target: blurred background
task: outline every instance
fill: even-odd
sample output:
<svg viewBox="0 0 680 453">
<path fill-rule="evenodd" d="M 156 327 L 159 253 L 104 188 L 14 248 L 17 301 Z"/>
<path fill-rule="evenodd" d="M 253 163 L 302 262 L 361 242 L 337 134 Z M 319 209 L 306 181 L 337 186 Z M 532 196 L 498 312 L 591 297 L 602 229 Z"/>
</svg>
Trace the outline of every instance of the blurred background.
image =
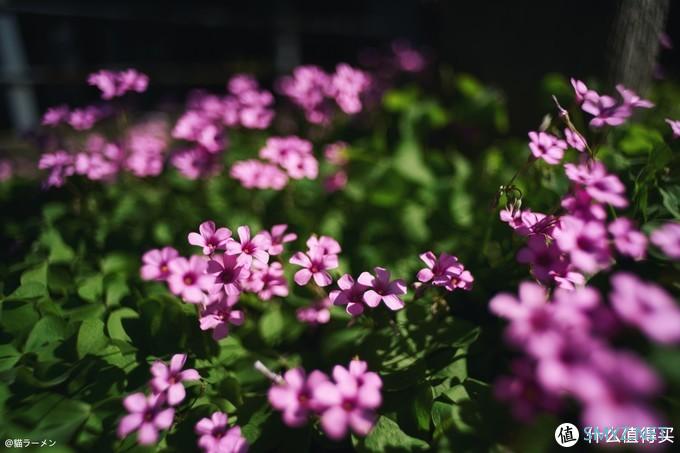
<svg viewBox="0 0 680 453">
<path fill-rule="evenodd" d="M 541 2 L 525 0 L 516 1 L 370 0 L 346 0 L 340 3 L 297 0 L 234 2 L 203 0 L 184 1 L 112 0 L 85 1 L 65 0 L 0 0 L 0 85 L 3 95 L 0 105 L 0 135 L 5 143 L 18 133 L 29 131 L 38 124 L 41 112 L 54 104 L 82 104 L 97 99 L 97 90 L 85 83 L 87 74 L 101 68 L 137 68 L 150 75 L 152 83 L 143 103 L 182 102 L 187 91 L 192 87 L 222 88 L 229 74 L 239 71 L 252 72 L 266 83 L 304 62 L 331 68 L 338 60 L 356 64 L 362 52 L 387 46 L 395 39 L 404 37 L 432 57 L 434 74 L 443 67 L 470 73 L 505 93 L 511 121 L 511 132 L 521 133 L 537 124 L 546 106 L 535 88 L 548 72 L 583 78 L 605 78 L 612 67 L 611 60 L 629 39 L 617 34 L 615 24 L 620 5 L 628 3 L 648 13 L 634 13 L 640 24 L 623 24 L 625 30 L 642 29 L 658 35 L 657 28 L 665 29 L 672 42 L 680 42 L 680 4 L 666 0 L 580 0 Z M 662 47 L 653 75 L 671 77 L 680 69 L 678 53 Z M 638 45 L 642 54 L 656 54 L 650 43 Z"/>
</svg>

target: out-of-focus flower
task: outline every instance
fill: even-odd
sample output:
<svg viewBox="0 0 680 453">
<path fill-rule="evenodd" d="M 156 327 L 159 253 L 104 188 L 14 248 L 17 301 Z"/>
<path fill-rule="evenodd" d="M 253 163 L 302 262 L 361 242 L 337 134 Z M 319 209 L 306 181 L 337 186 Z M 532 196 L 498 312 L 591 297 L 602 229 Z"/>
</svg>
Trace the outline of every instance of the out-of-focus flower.
<svg viewBox="0 0 680 453">
<path fill-rule="evenodd" d="M 562 159 L 568 143 L 546 132 L 532 132 L 534 131 L 528 133 L 530 140 L 529 147 L 534 157 L 542 159 L 549 164 L 554 165 L 558 164 Z"/>
<path fill-rule="evenodd" d="M 676 120 L 672 120 L 667 118 L 665 119 L 666 123 L 668 123 L 672 130 L 673 136 L 674 139 L 680 138 L 680 121 Z"/>
<path fill-rule="evenodd" d="M 342 170 L 338 170 L 325 178 L 324 181 L 324 189 L 330 193 L 335 192 L 342 189 L 347 186 L 348 178 L 346 171 Z"/>
<path fill-rule="evenodd" d="M 625 187 L 619 178 L 615 175 L 607 173 L 607 170 L 603 163 L 589 161 L 577 165 L 568 163 L 564 165 L 566 174 L 571 181 L 583 185 L 587 193 L 594 199 L 600 202 L 610 204 L 615 207 L 622 208 L 627 206 L 628 202 L 625 196 Z"/>
<path fill-rule="evenodd" d="M 594 273 L 599 270 L 608 267 L 611 263 L 611 256 L 604 224 L 597 221 L 585 221 L 572 216 L 563 216 L 558 227 L 554 232 L 554 236 L 560 249 L 569 255 L 571 263 L 578 269 L 587 273 Z"/>
<path fill-rule="evenodd" d="M 250 189 L 254 188 L 261 189 L 266 189 L 281 190 L 288 184 L 289 178 L 286 172 L 282 171 L 278 166 L 268 163 L 264 163 L 254 159 L 235 162 L 230 169 L 230 176 L 240 182 L 243 187 Z"/>
<path fill-rule="evenodd" d="M 573 148 L 581 152 L 585 151 L 586 147 L 586 143 L 584 138 L 579 133 L 575 132 L 568 128 L 564 128 L 564 134 L 567 144 Z"/>
<path fill-rule="evenodd" d="M 630 257 L 636 260 L 642 260 L 646 257 L 647 240 L 646 236 L 638 230 L 634 228 L 633 222 L 629 219 L 624 217 L 620 217 L 609 224 L 608 229 L 613 238 L 616 249 L 622 254 Z"/>
<path fill-rule="evenodd" d="M 676 222 L 669 222 L 653 231 L 650 237 L 651 242 L 658 247 L 669 257 L 675 259 L 680 259 L 680 223 Z"/>
<path fill-rule="evenodd" d="M 612 306 L 618 315 L 626 322 L 637 327 L 650 338 L 660 343 L 669 344 L 676 344 L 680 342 L 680 310 L 671 296 L 664 290 L 655 284 L 642 281 L 635 275 L 625 272 L 619 272 L 613 276 L 611 280 L 613 291 L 610 295 Z"/>
<path fill-rule="evenodd" d="M 41 125 L 51 126 L 55 126 L 59 124 L 68 120 L 70 113 L 69 109 L 67 105 L 58 105 L 60 106 L 51 107 L 47 109 L 42 118 Z"/>
<path fill-rule="evenodd" d="M 198 446 L 202 449 L 204 453 L 246 453 L 248 449 L 248 445 L 245 438 L 242 436 L 240 426 L 234 426 L 229 429 L 227 414 L 220 412 L 214 412 L 210 418 L 205 417 L 198 421 L 195 426 L 195 432 L 199 435 Z"/>
<path fill-rule="evenodd" d="M 368 434 L 374 425 L 376 416 L 375 411 L 382 403 L 382 396 L 381 392 L 382 380 L 376 373 L 367 371 L 366 361 L 352 360 L 349 365 L 349 370 L 337 364 L 333 370 L 333 382 L 329 381 L 322 382 L 315 387 L 313 395 L 315 400 L 325 407 L 321 414 L 321 425 L 324 431 L 330 438 L 338 440 L 345 437 L 349 429 L 359 436 L 364 436 Z"/>
<path fill-rule="evenodd" d="M 143 280 L 147 280 L 166 281 L 170 274 L 169 264 L 173 259 L 179 256 L 178 251 L 171 247 L 165 247 L 161 249 L 153 249 L 146 252 L 142 257 L 143 264 L 140 270 L 140 275 Z"/>
<path fill-rule="evenodd" d="M 296 312 L 297 318 L 300 321 L 312 325 L 329 323 L 331 317 L 330 310 L 331 303 L 330 299 L 327 297 L 315 302 L 311 306 L 298 308 Z"/>
<path fill-rule="evenodd" d="M 73 159 L 71 155 L 64 151 L 59 150 L 51 153 L 44 153 L 41 157 L 38 164 L 38 169 L 51 170 L 45 183 L 46 187 L 59 187 L 63 185 L 66 178 L 74 173 Z"/>
<path fill-rule="evenodd" d="M 138 443 L 142 445 L 151 445 L 156 443 L 158 439 L 158 431 L 168 429 L 172 424 L 174 417 L 174 409 L 164 407 L 165 396 L 162 394 L 146 396 L 142 393 L 135 393 L 128 396 L 122 401 L 129 414 L 122 418 L 119 424 L 117 432 L 119 438 L 123 438 L 137 430 L 137 435 Z"/>
<path fill-rule="evenodd" d="M 218 173 L 222 167 L 220 162 L 215 154 L 209 152 L 201 147 L 196 147 L 177 152 L 171 159 L 171 162 L 184 177 L 193 180 L 208 177 Z"/>
<path fill-rule="evenodd" d="M 269 390 L 268 397 L 270 404 L 276 409 L 282 412 L 283 421 L 289 426 L 294 427 L 298 427 L 304 425 L 307 421 L 310 415 L 319 409 L 320 405 L 316 402 L 314 396 L 316 388 L 322 383 L 328 381 L 328 377 L 323 373 L 319 371 L 312 371 L 308 377 L 302 368 L 296 368 L 287 371 L 284 375 L 282 383 L 273 385 Z"/>
</svg>

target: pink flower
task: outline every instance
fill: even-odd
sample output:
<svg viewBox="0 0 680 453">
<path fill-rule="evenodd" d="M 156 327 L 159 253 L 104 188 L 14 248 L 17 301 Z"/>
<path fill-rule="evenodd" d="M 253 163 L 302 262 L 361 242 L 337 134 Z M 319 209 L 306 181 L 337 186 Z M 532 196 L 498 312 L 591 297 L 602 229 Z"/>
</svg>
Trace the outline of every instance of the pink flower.
<svg viewBox="0 0 680 453">
<path fill-rule="evenodd" d="M 205 273 L 209 264 L 205 258 L 196 256 L 192 256 L 188 260 L 183 257 L 178 257 L 170 261 L 168 265 L 170 272 L 167 282 L 172 293 L 181 297 L 185 301 L 189 303 L 198 303 L 202 302 L 204 295 L 203 291 L 211 290 L 213 278 Z"/>
<path fill-rule="evenodd" d="M 312 143 L 296 136 L 288 136 L 286 137 L 271 137 L 267 139 L 266 146 L 259 151 L 260 158 L 265 159 L 272 163 L 277 164 L 284 168 L 290 177 L 294 179 L 300 179 L 305 178 L 312 179 L 316 179 L 318 172 L 318 163 L 312 152 Z"/>
<path fill-rule="evenodd" d="M 238 295 L 230 295 L 220 292 L 206 297 L 205 301 L 200 310 L 199 317 L 200 330 L 213 330 L 212 338 L 217 341 L 227 336 L 229 332 L 229 325 L 242 325 L 245 319 L 244 311 L 233 309 L 238 301 Z"/>
<path fill-rule="evenodd" d="M 360 96 L 367 91 L 371 83 L 370 76 L 363 71 L 356 69 L 345 63 L 337 64 L 335 73 L 332 77 L 329 89 L 329 94 L 334 97 L 341 110 L 348 114 L 355 114 L 361 111 L 362 107 Z"/>
<path fill-rule="evenodd" d="M 523 422 L 531 421 L 540 411 L 557 412 L 561 405 L 561 399 L 556 395 L 544 390 L 536 379 L 535 364 L 526 359 L 513 360 L 511 365 L 512 375 L 499 377 L 494 385 L 494 394 L 497 399 L 511 404 L 512 413 L 515 418 Z"/>
<path fill-rule="evenodd" d="M 185 178 L 193 180 L 208 177 L 219 173 L 222 167 L 217 155 L 209 152 L 202 147 L 196 147 L 177 152 L 171 159 L 172 164 Z"/>
<path fill-rule="evenodd" d="M 590 121 L 590 126 L 597 128 L 607 125 L 612 126 L 618 126 L 624 123 L 632 114 L 632 106 L 624 104 L 617 104 L 615 99 L 606 95 L 601 95 L 592 91 L 586 94 L 585 99 L 581 107 L 586 112 L 594 116 Z"/>
<path fill-rule="evenodd" d="M 544 132 L 532 132 L 534 131 L 528 133 L 530 140 L 529 147 L 534 157 L 542 159 L 549 164 L 554 165 L 559 163 L 562 159 L 567 148 L 567 143 L 563 140 L 559 139 L 551 134 Z"/>
<path fill-rule="evenodd" d="M 333 382 L 328 381 L 318 384 L 314 390 L 314 399 L 326 407 L 321 414 L 321 425 L 326 434 L 331 438 L 337 440 L 344 438 L 349 428 L 358 436 L 366 436 L 374 425 L 376 416 L 375 411 L 382 403 L 381 389 L 382 385 L 382 380 L 376 373 L 367 371 L 366 361 L 352 360 L 349 365 L 349 370 L 337 364 L 333 370 Z"/>
<path fill-rule="evenodd" d="M 199 225 L 199 233 L 194 232 L 188 233 L 188 242 L 192 245 L 202 247 L 203 255 L 212 255 L 217 249 L 226 250 L 226 245 L 232 235 L 231 231 L 227 228 L 222 227 L 217 229 L 213 221 L 205 221 Z"/>
<path fill-rule="evenodd" d="M 390 282 L 390 272 L 384 268 L 380 267 L 375 267 L 375 277 L 367 272 L 363 272 L 357 279 L 358 283 L 369 288 L 363 295 L 363 299 L 367 306 L 374 308 L 378 306 L 382 300 L 389 309 L 394 311 L 404 308 L 404 303 L 399 297 L 407 293 L 406 283 L 401 278 Z"/>
<path fill-rule="evenodd" d="M 11 179 L 14 170 L 11 161 L 4 159 L 0 159 L 0 183 Z"/>
<path fill-rule="evenodd" d="M 185 389 L 182 383 L 184 381 L 200 380 L 200 374 L 194 369 L 183 369 L 187 358 L 187 354 L 175 354 L 171 359 L 169 366 L 160 361 L 155 361 L 151 367 L 151 373 L 155 376 L 151 381 L 151 386 L 155 394 L 165 393 L 167 397 L 167 401 L 169 405 L 174 406 L 183 401 L 186 395 Z"/>
<path fill-rule="evenodd" d="M 347 186 L 348 178 L 346 171 L 342 170 L 338 170 L 332 174 L 327 177 L 324 181 L 324 189 L 330 193 L 335 192 L 342 189 Z"/>
<path fill-rule="evenodd" d="M 650 239 L 653 244 L 658 247 L 669 257 L 673 259 L 680 259 L 680 223 L 676 222 L 669 222 L 654 230 L 651 234 Z"/>
<path fill-rule="evenodd" d="M 282 417 L 285 424 L 292 427 L 298 427 L 304 425 L 307 421 L 310 415 L 319 409 L 319 404 L 315 401 L 314 396 L 316 388 L 321 384 L 328 381 L 328 377 L 323 373 L 319 371 L 312 371 L 308 377 L 302 368 L 296 368 L 287 371 L 284 375 L 283 379 L 283 383 L 274 385 L 269 389 L 268 398 L 271 405 L 276 409 L 282 411 Z"/>
<path fill-rule="evenodd" d="M 73 157 L 64 151 L 56 151 L 52 153 L 44 153 L 40 158 L 38 165 L 38 169 L 49 169 L 50 173 L 45 183 L 46 187 L 60 187 L 65 183 L 65 179 L 74 173 Z"/>
<path fill-rule="evenodd" d="M 67 105 L 59 105 L 61 106 L 49 107 L 43 116 L 41 124 L 47 126 L 55 126 L 67 120 L 70 114 L 69 109 Z"/>
<path fill-rule="evenodd" d="M 99 88 L 102 93 L 102 98 L 108 100 L 114 97 L 121 96 L 129 91 L 144 92 L 148 85 L 148 76 L 134 69 L 128 69 L 124 71 L 116 72 L 105 70 L 101 70 L 95 73 L 90 74 L 88 78 L 88 84 Z"/>
<path fill-rule="evenodd" d="M 124 438 L 132 432 L 137 431 L 139 444 L 144 445 L 151 445 L 156 443 L 158 439 L 158 431 L 168 429 L 172 424 L 174 417 L 174 408 L 164 408 L 165 398 L 163 394 L 146 396 L 142 393 L 135 393 L 128 396 L 122 401 L 129 414 L 122 418 L 119 424 L 117 432 L 119 438 Z"/>
<path fill-rule="evenodd" d="M 531 272 L 538 280 L 544 283 L 552 283 L 554 274 L 561 275 L 566 272 L 567 264 L 562 254 L 555 241 L 548 241 L 544 235 L 538 234 L 529 236 L 527 242 L 527 246 L 519 250 L 517 257 L 518 262 L 531 265 Z"/>
<path fill-rule="evenodd" d="M 300 321 L 311 325 L 324 324 L 329 323 L 331 316 L 329 308 L 332 304 L 329 298 L 326 297 L 312 304 L 311 306 L 298 308 L 296 312 L 297 318 Z"/>
<path fill-rule="evenodd" d="M 562 216 L 560 226 L 554 231 L 554 236 L 560 249 L 569 255 L 571 263 L 578 269 L 587 273 L 594 273 L 601 269 L 608 267 L 611 263 L 611 254 L 609 248 L 604 224 L 597 221 L 590 221 L 586 222 L 573 216 Z"/>
<path fill-rule="evenodd" d="M 330 90 L 331 78 L 327 73 L 317 66 L 308 65 L 306 66 L 300 66 L 294 69 L 292 76 L 283 77 L 279 82 L 279 90 L 295 104 L 302 108 L 308 121 L 315 124 L 320 124 L 327 123 L 330 119 L 330 108 L 327 98 L 327 92 Z"/>
<path fill-rule="evenodd" d="M 327 271 L 338 267 L 338 257 L 334 254 L 326 254 L 323 247 L 311 247 L 307 253 L 297 252 L 290 259 L 289 263 L 301 266 L 303 269 L 298 270 L 295 274 L 294 279 L 299 286 L 303 286 L 307 284 L 312 277 L 316 284 L 321 287 L 327 286 L 331 284 L 332 278 Z"/>
<path fill-rule="evenodd" d="M 337 255 L 341 252 L 341 248 L 340 244 L 336 240 L 331 237 L 327 236 L 323 236 L 318 237 L 314 234 L 307 239 L 306 246 L 310 249 L 317 247 L 321 249 L 324 254 Z"/>
<path fill-rule="evenodd" d="M 466 290 L 470 290 L 474 279 L 469 271 L 465 270 L 463 266 L 456 257 L 443 252 L 438 259 L 433 252 L 429 251 L 420 255 L 420 259 L 428 266 L 420 270 L 417 275 L 417 279 L 421 282 L 426 283 L 431 281 L 434 286 L 442 286 L 449 291 L 453 291 L 457 288 L 461 288 Z"/>
<path fill-rule="evenodd" d="M 586 142 L 582 135 L 568 128 L 564 128 L 564 134 L 567 144 L 573 148 L 581 152 L 586 151 Z"/>
<path fill-rule="evenodd" d="M 217 292 L 223 290 L 228 296 L 238 296 L 241 291 L 243 282 L 249 277 L 250 273 L 249 268 L 249 264 L 240 263 L 235 255 L 222 254 L 216 255 L 208 262 L 206 271 L 215 279 L 210 292 Z"/>
<path fill-rule="evenodd" d="M 131 68 L 117 73 L 117 81 L 118 85 L 117 90 L 117 95 L 120 96 L 129 91 L 142 92 L 147 90 L 149 79 L 147 75 L 138 71 L 138 70 Z"/>
<path fill-rule="evenodd" d="M 358 316 L 364 312 L 364 295 L 368 288 L 367 286 L 355 281 L 349 274 L 344 274 L 338 281 L 339 290 L 330 291 L 329 298 L 334 305 L 346 305 L 346 309 L 347 313 L 353 316 Z M 374 299 L 370 299 L 373 304 Z"/>
<path fill-rule="evenodd" d="M 570 81 L 572 86 L 574 90 L 577 103 L 582 103 L 588 93 L 593 91 L 588 89 L 584 82 L 573 78 L 571 78 Z"/>
<path fill-rule="evenodd" d="M 244 288 L 249 291 L 256 292 L 258 296 L 261 300 L 269 300 L 273 297 L 284 297 L 288 296 L 289 292 L 282 264 L 278 262 L 273 262 L 267 265 L 257 261 L 253 261 L 252 265 L 250 278 Z"/>
<path fill-rule="evenodd" d="M 250 189 L 254 188 L 261 189 L 266 189 L 281 190 L 288 184 L 289 178 L 287 174 L 275 165 L 261 162 L 251 158 L 250 160 L 238 161 L 233 164 L 230 171 L 230 176 L 240 182 L 243 187 Z"/>
<path fill-rule="evenodd" d="M 638 328 L 650 338 L 655 341 L 665 344 L 676 344 L 680 342 L 680 310 L 671 296 L 662 288 L 652 283 L 644 282 L 634 275 L 626 272 L 619 272 L 613 276 L 611 280 L 613 291 L 610 295 L 610 299 L 612 306 L 616 312 L 625 322 Z"/>
<path fill-rule="evenodd" d="M 645 235 L 634 228 L 633 223 L 630 219 L 624 217 L 620 217 L 609 224 L 608 229 L 614 240 L 614 244 L 617 250 L 622 254 L 630 257 L 638 261 L 644 259 L 646 255 L 647 239 Z"/>
<path fill-rule="evenodd" d="M 608 174 L 604 165 L 600 162 L 593 162 L 589 161 L 578 165 L 572 164 L 565 164 L 564 167 L 568 178 L 575 183 L 582 184 L 585 188 L 586 192 L 594 199 L 600 202 L 610 204 L 615 207 L 622 208 L 627 206 L 628 202 L 625 197 L 625 187 L 618 177 L 612 174 Z"/>
<path fill-rule="evenodd" d="M 651 108 L 655 105 L 650 101 L 643 99 L 637 94 L 633 91 L 625 87 L 621 84 L 617 84 L 616 89 L 619 93 L 623 100 L 623 104 L 635 108 Z"/>
<path fill-rule="evenodd" d="M 560 205 L 568 212 L 568 214 L 586 221 L 593 220 L 603 221 L 607 218 L 607 214 L 603 206 L 593 200 L 593 199 L 586 190 L 577 187 L 571 194 L 564 197 Z"/>
<path fill-rule="evenodd" d="M 290 242 L 297 240 L 297 234 L 293 233 L 285 233 L 289 225 L 283 224 L 278 224 L 271 227 L 269 234 L 270 242 L 271 244 L 268 250 L 269 255 L 274 256 L 278 255 L 282 253 L 284 249 L 284 244 Z"/>
<path fill-rule="evenodd" d="M 420 72 L 425 69 L 426 63 L 426 59 L 422 52 L 416 49 L 409 43 L 403 40 L 397 40 L 392 43 L 391 48 L 394 54 L 398 68 L 406 72 L 410 72 L 415 73 Z"/>
<path fill-rule="evenodd" d="M 229 428 L 227 414 L 220 412 L 214 412 L 210 418 L 203 418 L 196 423 L 195 428 L 195 432 L 199 435 L 198 446 L 202 449 L 204 453 L 246 453 L 248 449 L 248 445 L 245 439 L 241 434 L 241 430 L 239 426 Z"/>
<path fill-rule="evenodd" d="M 104 115 L 105 112 L 94 106 L 87 106 L 89 107 L 75 109 L 71 111 L 67 120 L 68 124 L 77 130 L 86 130 L 91 129 L 96 122 Z"/>
<path fill-rule="evenodd" d="M 672 120 L 667 118 L 664 120 L 668 123 L 672 130 L 673 136 L 674 139 L 680 138 L 680 121 L 676 120 Z M 43 119 L 43 124 L 45 124 L 44 120 Z"/>
<path fill-rule="evenodd" d="M 153 249 L 146 252 L 142 257 L 143 264 L 140 271 L 141 278 L 144 280 L 166 281 L 170 274 L 169 265 L 170 261 L 179 256 L 178 251 L 171 247 L 165 247 L 161 249 Z"/>
<path fill-rule="evenodd" d="M 237 229 L 240 241 L 232 240 L 226 243 L 226 253 L 229 255 L 238 255 L 238 263 L 246 267 L 250 266 L 254 259 L 266 265 L 269 260 L 269 255 L 267 251 L 271 245 L 270 240 L 267 234 L 260 233 L 256 235 L 251 239 L 250 228 L 247 226 L 241 226 Z"/>
<path fill-rule="evenodd" d="M 113 72 L 106 70 L 101 70 L 97 72 L 89 75 L 87 81 L 89 85 L 96 86 L 102 93 L 101 97 L 106 100 L 111 99 L 117 95 L 116 76 Z"/>
</svg>

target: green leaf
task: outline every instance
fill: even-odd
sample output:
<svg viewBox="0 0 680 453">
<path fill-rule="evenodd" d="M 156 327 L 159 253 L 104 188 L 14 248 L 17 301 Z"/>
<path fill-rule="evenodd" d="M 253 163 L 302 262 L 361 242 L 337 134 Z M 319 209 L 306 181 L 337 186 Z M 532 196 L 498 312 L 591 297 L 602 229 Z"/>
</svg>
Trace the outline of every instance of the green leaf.
<svg viewBox="0 0 680 453">
<path fill-rule="evenodd" d="M 659 192 L 661 193 L 664 206 L 675 219 L 680 219 L 680 186 L 675 185 L 670 187 L 666 190 L 659 188 Z"/>
<path fill-rule="evenodd" d="M 125 307 L 114 311 L 109 316 L 107 322 L 107 331 L 110 338 L 121 340 L 128 342 L 132 341 L 126 332 L 122 324 L 122 319 L 135 319 L 139 318 L 139 314 L 130 308 Z"/>
<path fill-rule="evenodd" d="M 104 323 L 98 319 L 88 319 L 83 321 L 78 332 L 76 347 L 79 359 L 87 355 L 100 353 L 107 345 L 109 341 L 104 333 Z"/>
<path fill-rule="evenodd" d="M 396 422 L 384 416 L 379 416 L 376 424 L 369 434 L 363 439 L 357 441 L 357 448 L 359 451 L 374 452 L 382 452 L 394 450 L 403 451 L 421 451 L 429 449 L 428 443 L 423 440 L 410 436 L 402 431 L 399 427 Z"/>
<path fill-rule="evenodd" d="M 281 311 L 279 307 L 275 306 L 270 309 L 260 318 L 259 327 L 259 331 L 262 338 L 266 343 L 272 345 L 280 342 L 284 333 L 285 325 Z"/>
<path fill-rule="evenodd" d="M 42 234 L 40 241 L 49 249 L 49 255 L 48 260 L 51 262 L 68 262 L 72 261 L 75 255 L 73 249 L 64 242 L 59 232 L 54 229 L 49 229 Z"/>
<path fill-rule="evenodd" d="M 64 321 L 54 316 L 49 315 L 42 318 L 35 324 L 28 337 L 24 346 L 24 352 L 35 352 L 39 349 L 48 344 L 62 341 L 66 333 L 66 327 Z"/>
<path fill-rule="evenodd" d="M 393 163 L 395 170 L 405 178 L 410 181 L 424 185 L 430 185 L 434 182 L 434 177 L 430 170 L 425 163 L 420 146 L 415 139 L 404 139 L 398 146 L 394 154 Z"/>
<path fill-rule="evenodd" d="M 79 284 L 78 289 L 78 293 L 80 297 L 90 302 L 95 302 L 100 300 L 103 292 L 103 278 L 101 274 L 96 274 L 86 278 Z"/>
<path fill-rule="evenodd" d="M 413 408 L 419 428 L 424 431 L 429 431 L 431 416 L 431 409 L 433 402 L 433 391 L 430 385 L 425 384 L 418 387 L 415 392 L 415 396 Z"/>
<path fill-rule="evenodd" d="M 47 289 L 44 283 L 36 282 L 38 281 L 28 281 L 25 283 L 20 285 L 13 293 L 8 296 L 8 299 L 13 300 L 28 300 L 40 297 L 47 296 Z"/>
<path fill-rule="evenodd" d="M 0 345 L 0 372 L 10 369 L 17 363 L 21 356 L 14 346 L 10 344 L 6 344 L 4 345 Z"/>
</svg>

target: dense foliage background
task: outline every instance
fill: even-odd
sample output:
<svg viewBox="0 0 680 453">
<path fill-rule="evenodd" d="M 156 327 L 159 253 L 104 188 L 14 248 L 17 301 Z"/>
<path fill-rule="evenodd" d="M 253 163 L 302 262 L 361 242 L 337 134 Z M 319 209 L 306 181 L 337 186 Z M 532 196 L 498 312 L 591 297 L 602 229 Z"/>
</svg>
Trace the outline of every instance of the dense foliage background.
<svg viewBox="0 0 680 453">
<path fill-rule="evenodd" d="M 56 439 L 51 451 L 143 451 L 132 436 L 119 441 L 114 429 L 123 414 L 122 397 L 146 387 L 150 364 L 158 358 L 168 361 L 174 353 L 185 353 L 204 379 L 188 385 L 187 402 L 178 408 L 175 423 L 158 445 L 164 451 L 195 451 L 194 423 L 218 409 L 231 415 L 254 451 L 276 450 L 441 451 L 544 451 L 554 445 L 553 430 L 560 421 L 577 419 L 578 409 L 569 406 L 559 415 L 542 415 L 528 425 L 519 424 L 493 396 L 491 386 L 498 375 L 505 373 L 512 353 L 502 342 L 503 323 L 488 312 L 487 302 L 500 291 L 516 292 L 518 282 L 531 278 L 527 267 L 514 258 L 524 241 L 499 220 L 496 193 L 528 161 L 527 139 L 507 135 L 509 121 L 501 92 L 485 86 L 472 77 L 444 67 L 425 84 L 408 81 L 388 90 L 379 102 L 356 117 L 342 117 L 329 126 L 308 125 L 295 110 L 285 114 L 295 133 L 314 141 L 317 156 L 324 145 L 340 139 L 348 143 L 347 187 L 328 194 L 320 181 L 296 180 L 280 191 L 246 189 L 224 172 L 208 179 L 188 180 L 170 167 L 158 177 L 138 178 L 126 173 L 110 184 L 72 176 L 62 188 L 44 190 L 36 179 L 16 177 L 0 183 L 0 250 L 0 438 Z M 422 265 L 417 255 L 428 250 L 455 254 L 476 279 L 472 291 L 443 292 L 432 288 L 416 299 L 410 287 L 404 311 L 375 310 L 356 320 L 335 306 L 329 324 L 309 326 L 297 321 L 294 310 L 310 304 L 318 295 L 292 282 L 293 267 L 285 265 L 291 296 L 263 302 L 249 293 L 241 298 L 247 321 L 218 343 L 198 328 L 195 308 L 170 294 L 163 283 L 143 282 L 138 275 L 143 252 L 171 244 L 186 256 L 197 252 L 186 241 L 187 234 L 208 218 L 232 229 L 247 224 L 255 231 L 285 222 L 299 240 L 287 246 L 286 259 L 313 233 L 333 236 L 343 247 L 335 277 L 383 266 L 411 284 Z M 680 220 L 679 146 L 663 118 L 680 118 L 680 86 L 663 81 L 649 97 L 658 105 L 622 126 L 592 133 L 601 160 L 624 181 L 631 205 L 626 211 L 646 233 L 670 219 Z M 277 373 L 296 366 L 327 371 L 358 356 L 383 378 L 383 400 L 376 426 L 366 438 L 349 437 L 341 443 L 329 441 L 314 422 L 297 429 L 286 427 L 266 399 L 270 382 L 252 366 L 258 359 Z M 524 206 L 540 212 L 554 212 L 570 185 L 562 170 L 538 160 L 515 179 Z M 625 337 L 626 346 L 639 351 L 659 372 L 667 384 L 658 406 L 670 417 L 669 426 L 678 426 L 679 350 L 644 342 L 636 331 Z M 642 262 L 620 261 L 617 269 L 628 269 L 679 294 L 678 266 L 651 248 L 650 259 Z M 224 166 L 254 156 L 272 131 L 232 131 Z M 551 96 L 555 94 L 564 106 L 573 106 L 573 92 L 566 77 L 551 74 L 538 88 L 555 125 L 559 123 Z M 122 133 L 121 124 L 106 124 L 103 129 L 110 138 Z M 607 275 L 598 275 L 589 283 L 607 291 Z M 585 119 L 572 107 L 572 121 L 586 131 Z M 131 109 L 127 114 L 131 123 L 142 113 Z M 577 160 L 573 149 L 565 159 Z"/>
</svg>

